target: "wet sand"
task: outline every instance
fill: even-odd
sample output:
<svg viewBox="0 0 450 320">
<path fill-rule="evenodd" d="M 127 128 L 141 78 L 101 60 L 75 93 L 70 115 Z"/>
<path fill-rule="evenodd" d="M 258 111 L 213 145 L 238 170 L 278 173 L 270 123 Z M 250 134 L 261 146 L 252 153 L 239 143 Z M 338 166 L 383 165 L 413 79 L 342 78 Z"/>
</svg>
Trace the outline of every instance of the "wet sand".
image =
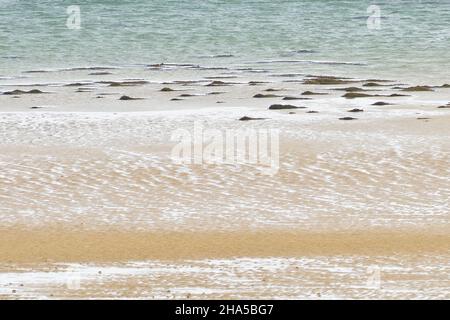
<svg viewBox="0 0 450 320">
<path fill-rule="evenodd" d="M 370 230 L 339 232 L 321 232 L 286 230 L 263 230 L 256 232 L 249 230 L 242 230 L 235 232 L 141 232 L 121 230 L 66 230 L 51 227 L 39 230 L 20 228 L 0 231 L 0 259 L 9 263 L 78 262 L 104 262 L 160 260 L 208 259 L 254 257 L 290 257 L 346 255 L 363 255 L 370 256 L 396 254 L 408 254 L 419 255 L 424 253 L 449 254 L 450 235 L 448 227 L 438 230 Z"/>
</svg>

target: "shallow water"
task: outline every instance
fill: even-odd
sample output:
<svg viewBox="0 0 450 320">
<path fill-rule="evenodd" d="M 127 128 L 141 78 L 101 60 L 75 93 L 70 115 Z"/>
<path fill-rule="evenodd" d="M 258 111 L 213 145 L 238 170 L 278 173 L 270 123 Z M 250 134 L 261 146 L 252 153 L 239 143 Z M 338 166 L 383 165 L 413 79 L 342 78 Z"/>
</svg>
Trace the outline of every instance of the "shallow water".
<svg viewBox="0 0 450 320">
<path fill-rule="evenodd" d="M 437 82 L 448 81 L 450 37 L 450 2 L 434 0 L 385 1 L 378 3 L 380 14 L 380 29 L 369 29 L 367 18 L 373 14 L 370 1 L 139 1 L 77 1 L 80 8 L 80 29 L 69 29 L 66 24 L 68 17 L 66 10 L 72 3 L 68 1 L 49 1 L 29 2 L 10 0 L 1 0 L 0 5 L 0 75 L 15 75 L 21 71 L 46 68 L 61 68 L 84 65 L 119 65 L 148 64 L 166 62 L 186 62 L 207 65 L 258 66 L 263 69 L 280 70 L 284 72 L 323 73 L 346 75 L 397 78 L 418 82 Z M 296 61 L 295 63 L 259 64 L 257 61 Z"/>
</svg>

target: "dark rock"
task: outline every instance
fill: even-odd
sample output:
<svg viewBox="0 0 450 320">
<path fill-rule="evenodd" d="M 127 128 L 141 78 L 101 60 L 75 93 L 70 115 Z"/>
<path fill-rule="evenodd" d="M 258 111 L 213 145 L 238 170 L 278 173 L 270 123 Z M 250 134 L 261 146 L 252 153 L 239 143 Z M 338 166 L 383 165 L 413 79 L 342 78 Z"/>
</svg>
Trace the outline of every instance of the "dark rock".
<svg viewBox="0 0 450 320">
<path fill-rule="evenodd" d="M 243 117 L 238 120 L 240 121 L 244 121 L 259 120 L 264 120 L 267 118 L 254 118 L 246 116 Z"/>
<path fill-rule="evenodd" d="M 29 108 L 32 109 L 40 109 L 44 107 L 37 106 L 33 106 Z"/>
<path fill-rule="evenodd" d="M 275 98 L 279 97 L 278 95 L 270 94 L 257 94 L 252 97 L 254 98 Z"/>
<path fill-rule="evenodd" d="M 251 86 L 261 85 L 266 83 L 268 82 L 258 81 L 250 81 L 248 84 Z"/>
<path fill-rule="evenodd" d="M 438 108 L 442 109 L 446 108 L 450 108 L 450 103 L 446 104 L 448 105 L 439 106 Z"/>
<path fill-rule="evenodd" d="M 337 88 L 333 90 L 336 90 L 350 92 L 358 92 L 365 91 L 364 89 L 356 87 L 348 87 L 346 88 Z"/>
<path fill-rule="evenodd" d="M 282 89 L 278 89 L 271 88 L 264 90 L 267 92 L 273 92 L 282 91 Z"/>
<path fill-rule="evenodd" d="M 172 98 L 171 101 L 182 101 L 185 99 L 176 98 Z"/>
<path fill-rule="evenodd" d="M 168 87 L 165 87 L 160 90 L 162 92 L 170 92 L 175 91 L 175 90 Z"/>
<path fill-rule="evenodd" d="M 283 100 L 311 100 L 311 98 L 297 97 L 287 96 L 282 99 Z"/>
<path fill-rule="evenodd" d="M 443 88 L 450 88 L 450 84 L 444 84 L 440 87 Z"/>
<path fill-rule="evenodd" d="M 123 101 L 136 100 L 140 100 L 143 98 L 133 98 L 125 95 L 123 96 L 122 96 L 118 99 Z"/>
<path fill-rule="evenodd" d="M 357 92 L 349 92 L 342 96 L 348 99 L 360 98 L 369 97 L 404 97 L 409 95 L 400 94 L 394 93 L 396 94 L 385 95 L 381 95 L 379 94 L 373 95 L 365 93 Z"/>
<path fill-rule="evenodd" d="M 42 70 L 31 70 L 27 71 L 23 71 L 22 73 L 28 74 L 41 73 L 47 73 L 50 71 Z"/>
<path fill-rule="evenodd" d="M 357 120 L 357 118 L 349 117 L 341 117 L 343 118 L 339 118 L 339 120 L 343 120 L 347 121 L 352 120 Z"/>
<path fill-rule="evenodd" d="M 391 97 L 405 97 L 409 95 L 399 94 L 392 94 L 388 96 Z"/>
<path fill-rule="evenodd" d="M 403 88 L 402 91 L 412 92 L 427 91 L 435 91 L 429 86 L 412 86 L 414 87 Z"/>
<path fill-rule="evenodd" d="M 77 86 L 77 87 L 81 86 L 85 86 L 91 84 L 89 83 L 85 83 L 78 82 L 74 83 L 70 83 L 63 86 L 68 87 L 72 87 Z"/>
<path fill-rule="evenodd" d="M 300 107 L 292 105 L 274 104 L 269 107 L 269 110 L 277 110 L 294 109 L 302 109 L 307 107 Z"/>
<path fill-rule="evenodd" d="M 392 105 L 393 104 L 381 101 L 379 101 L 374 103 L 371 105 L 378 106 Z"/>
<path fill-rule="evenodd" d="M 5 92 L 4 91 L 3 95 L 15 95 L 32 94 L 41 94 L 45 93 L 40 90 L 36 89 L 33 89 L 29 91 L 17 90 L 16 90 Z"/>
<path fill-rule="evenodd" d="M 217 95 L 222 94 L 225 92 L 209 92 L 208 95 Z"/>
<path fill-rule="evenodd" d="M 354 112 L 352 113 L 360 112 L 364 112 L 364 110 L 362 109 L 355 108 L 347 111 L 348 112 Z"/>
<path fill-rule="evenodd" d="M 372 95 L 363 93 L 353 92 L 349 92 L 342 96 L 345 98 L 350 99 L 358 98 L 371 97 L 374 95 Z"/>
<path fill-rule="evenodd" d="M 28 94 L 42 94 L 45 92 L 41 92 L 43 91 L 37 89 L 33 89 L 33 90 L 28 91 Z"/>
<path fill-rule="evenodd" d="M 192 94 L 185 94 L 187 93 L 179 95 L 179 97 L 193 97 L 197 95 Z"/>
<path fill-rule="evenodd" d="M 212 82 L 206 85 L 207 86 L 209 87 L 214 86 L 227 86 L 231 84 L 232 83 L 222 82 L 224 81 L 215 80 L 217 81 L 212 81 Z"/>
<path fill-rule="evenodd" d="M 384 86 L 380 84 L 375 82 L 370 82 L 363 84 L 363 87 L 375 87 Z"/>
<path fill-rule="evenodd" d="M 311 114 L 320 113 L 318 111 L 310 110 L 312 111 L 310 111 L 305 112 Z"/>
<path fill-rule="evenodd" d="M 303 95 L 326 95 L 326 93 L 317 93 L 310 91 L 306 91 L 301 94 Z"/>
<path fill-rule="evenodd" d="M 418 117 L 417 120 L 430 120 L 430 118 L 424 117 Z"/>
</svg>

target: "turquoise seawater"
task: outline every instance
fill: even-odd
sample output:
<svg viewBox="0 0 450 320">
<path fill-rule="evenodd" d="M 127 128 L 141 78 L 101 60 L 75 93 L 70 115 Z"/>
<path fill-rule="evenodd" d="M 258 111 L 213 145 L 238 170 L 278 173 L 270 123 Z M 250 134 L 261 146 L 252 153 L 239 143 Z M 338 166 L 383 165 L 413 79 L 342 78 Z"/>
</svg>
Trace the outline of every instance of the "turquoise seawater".
<svg viewBox="0 0 450 320">
<path fill-rule="evenodd" d="M 305 0 L 301 1 L 235 0 L 153 0 L 149 1 L 115 0 L 40 1 L 0 0 L 0 75 L 12 75 L 25 70 L 100 65 L 114 65 L 125 66 L 166 62 L 185 63 L 195 63 L 205 65 L 265 65 L 257 62 L 282 61 L 277 67 L 289 72 L 319 72 L 325 74 L 341 74 L 386 77 L 398 77 L 438 82 L 450 80 L 450 0 L 395 0 L 373 1 Z M 74 5 L 80 6 L 80 30 L 67 27 L 68 14 L 67 8 Z"/>
</svg>

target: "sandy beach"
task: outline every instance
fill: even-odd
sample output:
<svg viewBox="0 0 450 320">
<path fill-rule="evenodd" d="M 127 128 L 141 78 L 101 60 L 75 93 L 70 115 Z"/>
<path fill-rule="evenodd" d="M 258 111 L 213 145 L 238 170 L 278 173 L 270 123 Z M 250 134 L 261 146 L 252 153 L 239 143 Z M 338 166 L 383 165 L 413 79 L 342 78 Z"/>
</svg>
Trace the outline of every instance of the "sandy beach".
<svg viewBox="0 0 450 320">
<path fill-rule="evenodd" d="M 92 69 L 37 73 L 31 78 L 4 81 L 1 85 L 0 104 L 0 209 L 2 214 L 0 232 L 0 299 L 65 298 L 211 299 L 274 298 L 299 299 L 450 298 L 449 264 L 450 134 L 450 108 L 440 108 L 450 102 L 450 89 L 441 83 L 429 84 L 430 90 L 408 90 L 419 84 L 398 83 L 394 80 L 328 78 L 300 75 L 286 78 L 226 70 L 192 70 L 180 67 L 169 74 L 151 69 L 151 77 L 148 69 L 113 70 L 113 75 L 91 75 Z M 177 128 L 191 132 L 198 121 L 206 129 L 229 130 L 279 130 L 279 167 L 275 174 L 265 175 L 258 163 L 176 164 L 171 157 L 174 146 L 171 136 Z M 292 105 L 297 108 L 275 110 L 269 109 L 273 104 Z M 355 87 L 368 96 L 344 96 Z M 239 121 L 244 116 L 261 120 Z"/>
</svg>

